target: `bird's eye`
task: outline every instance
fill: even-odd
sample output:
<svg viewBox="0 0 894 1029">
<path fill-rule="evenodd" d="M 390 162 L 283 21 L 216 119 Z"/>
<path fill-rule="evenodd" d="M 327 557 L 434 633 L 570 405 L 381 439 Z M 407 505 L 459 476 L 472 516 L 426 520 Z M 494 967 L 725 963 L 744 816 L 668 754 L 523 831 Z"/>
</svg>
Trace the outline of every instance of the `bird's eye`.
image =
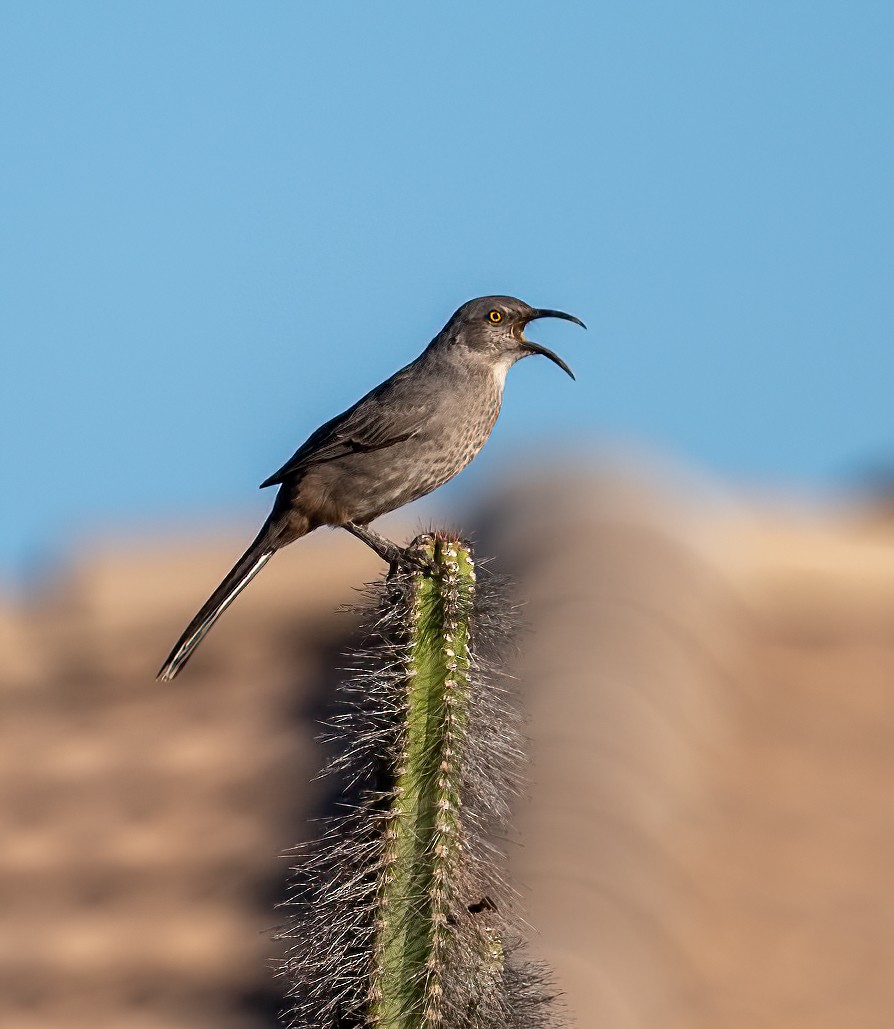
<svg viewBox="0 0 894 1029">
<path fill-rule="evenodd" d="M 503 315 L 500 311 L 496 310 L 491 310 L 488 315 L 489 321 L 494 324 L 499 324 L 503 319 Z"/>
</svg>

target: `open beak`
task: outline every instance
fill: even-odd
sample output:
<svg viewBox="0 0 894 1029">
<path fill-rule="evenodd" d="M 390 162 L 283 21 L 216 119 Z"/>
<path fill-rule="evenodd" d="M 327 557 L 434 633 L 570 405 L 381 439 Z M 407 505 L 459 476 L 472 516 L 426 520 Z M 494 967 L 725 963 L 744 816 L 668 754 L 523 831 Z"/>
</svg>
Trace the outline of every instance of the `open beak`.
<svg viewBox="0 0 894 1029">
<path fill-rule="evenodd" d="M 561 368 L 574 380 L 575 376 L 568 365 L 555 353 L 547 348 L 526 338 L 522 333 L 521 342 L 522 349 L 529 354 L 538 354 L 546 357 Z M 566 320 L 574 323 L 585 329 L 585 324 L 577 317 L 564 312 L 550 309 L 538 309 L 526 320 L 529 322 L 537 319 L 550 317 Z"/>
</svg>

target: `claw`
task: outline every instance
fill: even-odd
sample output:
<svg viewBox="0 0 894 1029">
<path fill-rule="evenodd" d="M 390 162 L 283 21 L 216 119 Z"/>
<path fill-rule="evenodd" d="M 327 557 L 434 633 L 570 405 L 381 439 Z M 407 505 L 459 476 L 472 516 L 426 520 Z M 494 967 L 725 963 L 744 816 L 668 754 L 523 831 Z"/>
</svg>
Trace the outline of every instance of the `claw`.
<svg viewBox="0 0 894 1029">
<path fill-rule="evenodd" d="M 413 572 L 419 571 L 426 572 L 435 572 L 438 568 L 437 561 L 415 542 L 404 549 L 397 548 L 391 565 Z"/>
</svg>

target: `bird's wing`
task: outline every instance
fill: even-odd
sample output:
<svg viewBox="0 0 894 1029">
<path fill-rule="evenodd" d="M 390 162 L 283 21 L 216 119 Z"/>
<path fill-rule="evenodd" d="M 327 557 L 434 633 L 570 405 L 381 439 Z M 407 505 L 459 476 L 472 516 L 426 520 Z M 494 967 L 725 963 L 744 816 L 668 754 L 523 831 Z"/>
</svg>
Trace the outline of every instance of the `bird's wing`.
<svg viewBox="0 0 894 1029">
<path fill-rule="evenodd" d="M 399 374 L 373 391 L 352 407 L 318 428 L 284 465 L 261 484 L 261 488 L 281 483 L 289 476 L 311 465 L 334 460 L 352 454 L 384 449 L 411 438 L 429 418 L 430 406 L 419 399 L 411 403 L 409 398 L 400 396 Z"/>
</svg>

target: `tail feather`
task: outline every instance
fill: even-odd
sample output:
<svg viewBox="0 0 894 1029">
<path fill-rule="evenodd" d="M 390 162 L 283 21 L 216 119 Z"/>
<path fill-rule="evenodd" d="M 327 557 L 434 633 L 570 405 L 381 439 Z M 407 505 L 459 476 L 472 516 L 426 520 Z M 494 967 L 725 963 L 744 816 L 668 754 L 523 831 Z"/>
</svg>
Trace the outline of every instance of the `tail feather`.
<svg viewBox="0 0 894 1029">
<path fill-rule="evenodd" d="M 264 566 L 277 549 L 271 542 L 266 526 L 208 599 L 190 623 L 174 647 L 157 675 L 158 681 L 171 681 L 179 673 L 219 617 Z"/>
</svg>

